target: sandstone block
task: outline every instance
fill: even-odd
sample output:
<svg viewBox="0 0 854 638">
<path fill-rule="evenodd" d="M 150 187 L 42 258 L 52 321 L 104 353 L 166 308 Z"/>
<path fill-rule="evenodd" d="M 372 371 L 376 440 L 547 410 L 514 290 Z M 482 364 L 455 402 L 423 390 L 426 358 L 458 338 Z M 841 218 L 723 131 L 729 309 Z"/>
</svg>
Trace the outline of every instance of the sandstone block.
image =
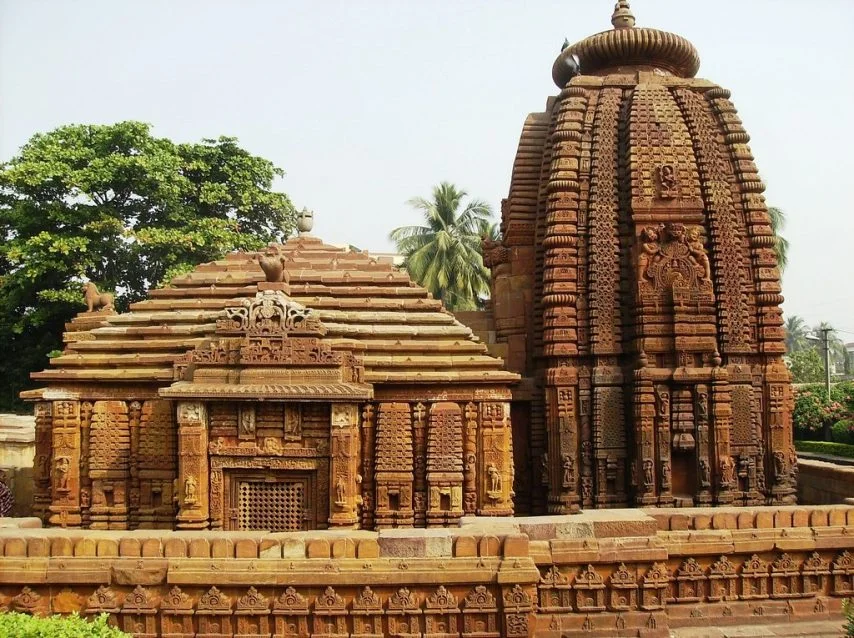
<svg viewBox="0 0 854 638">
<path fill-rule="evenodd" d="M 211 541 L 211 558 L 234 558 L 234 545 L 232 539 L 222 538 L 216 538 Z"/>
<path fill-rule="evenodd" d="M 281 548 L 281 553 L 283 558 L 291 558 L 302 559 L 306 558 L 306 553 L 305 542 L 299 538 L 281 538 L 280 542 Z"/>
<path fill-rule="evenodd" d="M 140 540 L 135 538 L 123 538 L 119 543 L 119 555 L 123 557 L 140 557 L 142 548 Z"/>
<path fill-rule="evenodd" d="M 165 541 L 163 556 L 170 558 L 184 558 L 187 554 L 186 542 L 180 538 L 170 538 Z"/>
<path fill-rule="evenodd" d="M 753 529 L 755 525 L 755 517 L 753 512 L 749 511 L 745 511 L 739 513 L 737 517 L 737 529 Z"/>
<path fill-rule="evenodd" d="M 711 525 L 711 515 L 698 513 L 693 516 L 693 529 L 699 531 L 706 530 L 710 529 Z"/>
<path fill-rule="evenodd" d="M 307 558 L 311 559 L 320 558 L 329 558 L 331 554 L 330 551 L 330 545 L 327 539 L 312 539 L 307 542 Z"/>
<path fill-rule="evenodd" d="M 527 557 L 529 554 L 529 538 L 525 535 L 520 535 L 516 536 L 507 536 L 504 541 L 503 554 L 505 558 L 516 557 Z"/>
<path fill-rule="evenodd" d="M 68 557 L 73 555 L 73 544 L 70 538 L 64 537 L 56 537 L 51 539 L 51 549 L 50 547 L 51 556 L 56 557 Z"/>
<path fill-rule="evenodd" d="M 755 527 L 758 529 L 769 529 L 774 528 L 774 515 L 772 511 L 765 510 L 757 512 L 755 519 Z"/>
<path fill-rule="evenodd" d="M 42 537 L 35 537 L 29 539 L 27 543 L 27 555 L 31 557 L 46 557 L 50 555 L 50 548 L 49 539 Z"/>
<path fill-rule="evenodd" d="M 482 557 L 488 557 L 499 556 L 500 553 L 501 543 L 500 539 L 494 536 L 483 536 L 479 542 L 479 555 Z"/>
<path fill-rule="evenodd" d="M 826 527 L 828 524 L 828 511 L 821 509 L 814 509 L 810 512 L 810 516 L 809 525 L 812 527 Z"/>
<path fill-rule="evenodd" d="M 712 518 L 712 528 L 716 530 L 737 529 L 737 520 L 735 515 L 731 513 L 715 513 Z"/>
<path fill-rule="evenodd" d="M 142 557 L 161 557 L 162 555 L 161 543 L 159 539 L 151 538 L 143 540 L 141 553 Z"/>
<path fill-rule="evenodd" d="M 799 509 L 792 512 L 792 527 L 808 527 L 810 523 L 809 519 L 810 517 L 808 511 L 801 509 Z"/>
<path fill-rule="evenodd" d="M 792 527 L 792 513 L 790 510 L 780 509 L 774 513 L 774 528 L 787 528 Z"/>
<path fill-rule="evenodd" d="M 282 558 L 282 551 L 281 546 L 278 541 L 270 539 L 264 539 L 260 541 L 259 550 L 259 557 L 263 559 L 278 559 Z"/>
<path fill-rule="evenodd" d="M 188 548 L 188 557 L 193 558 L 210 558 L 210 544 L 208 540 L 204 538 L 194 538 L 189 541 Z"/>
<path fill-rule="evenodd" d="M 119 554 L 119 549 L 117 540 L 112 538 L 107 539 L 102 539 L 98 540 L 96 549 L 98 557 L 117 557 Z"/>
<path fill-rule="evenodd" d="M 355 544 L 351 538 L 340 538 L 333 541 L 331 549 L 331 554 L 332 558 L 337 558 L 341 559 L 346 558 L 354 558 L 356 549 Z"/>
<path fill-rule="evenodd" d="M 26 540 L 19 538 L 13 538 L 9 539 L 6 539 L 4 546 L 4 555 L 7 557 L 26 557 L 27 553 L 27 545 Z"/>
<path fill-rule="evenodd" d="M 359 541 L 357 548 L 357 554 L 358 558 L 378 558 L 380 554 L 380 548 L 376 540 L 372 539 L 363 539 Z"/>
<path fill-rule="evenodd" d="M 253 539 L 239 539 L 234 543 L 235 557 L 238 558 L 242 558 L 251 559 L 258 558 L 258 547 L 256 541 Z"/>
<path fill-rule="evenodd" d="M 839 508 L 832 508 L 828 513 L 828 525 L 833 526 L 842 526 L 846 524 L 846 510 Z"/>
<path fill-rule="evenodd" d="M 457 557 L 473 557 L 477 556 L 477 540 L 471 536 L 460 536 L 456 538 L 454 545 L 454 555 Z"/>
<path fill-rule="evenodd" d="M 673 514 L 669 516 L 669 529 L 672 531 L 687 531 L 690 527 L 690 517 L 683 514 Z"/>
<path fill-rule="evenodd" d="M 96 556 L 97 545 L 94 539 L 90 537 L 80 538 L 76 543 L 74 549 L 74 557 L 92 557 Z"/>
</svg>

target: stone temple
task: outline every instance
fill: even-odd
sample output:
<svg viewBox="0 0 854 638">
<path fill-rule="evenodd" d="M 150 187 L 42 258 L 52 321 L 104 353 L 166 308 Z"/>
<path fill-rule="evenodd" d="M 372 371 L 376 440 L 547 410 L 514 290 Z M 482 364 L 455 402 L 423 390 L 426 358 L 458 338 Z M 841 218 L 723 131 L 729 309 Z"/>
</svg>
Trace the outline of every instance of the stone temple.
<svg viewBox="0 0 854 638">
<path fill-rule="evenodd" d="M 257 253 L 235 253 L 177 278 L 122 315 L 110 311 L 110 297 L 88 289 L 90 308 L 67 324 L 64 353 L 35 377 L 42 387 L 25 393 L 36 414 L 35 520 L 0 523 L 0 609 L 37 614 L 108 614 L 110 622 L 141 638 L 384 638 L 550 638 L 724 636 L 727 626 L 803 623 L 775 632 L 752 626 L 750 635 L 837 635 L 843 599 L 854 597 L 854 505 L 795 505 L 798 465 L 828 487 L 845 484 L 845 473 L 820 461 L 797 460 L 792 450 L 790 377 L 783 363 L 780 284 L 771 229 L 748 139 L 725 90 L 695 76 L 700 58 L 685 38 L 635 25 L 627 2 L 619 1 L 609 29 L 562 50 L 552 72 L 561 92 L 525 121 L 502 219 L 503 240 L 484 246 L 493 279 L 492 308 L 454 317 L 388 261 L 328 245 L 308 234 L 309 220 L 300 220 L 301 235 Z"/>
<path fill-rule="evenodd" d="M 485 245 L 485 261 L 492 267 L 494 327 L 510 368 L 524 377 L 514 391 L 513 418 L 517 460 L 517 512 L 566 513 L 593 507 L 793 504 L 796 484 L 796 461 L 792 445 L 789 375 L 784 360 L 780 278 L 762 184 L 729 91 L 696 76 L 700 61 L 694 45 L 678 35 L 636 26 L 627 2 L 619 2 L 612 19 L 613 29 L 587 38 L 562 50 L 551 71 L 560 93 L 548 100 L 545 112 L 530 114 L 523 127 L 508 197 L 502 205 L 502 243 Z"/>
<path fill-rule="evenodd" d="M 503 242 L 485 246 L 485 261 L 492 269 L 494 330 L 503 362 L 409 277 L 365 253 L 333 248 L 306 233 L 260 253 L 236 253 L 175 279 L 123 314 L 91 309 L 68 324 L 65 352 L 34 377 L 46 386 L 24 394 L 34 402 L 37 419 L 36 509 L 50 524 L 101 529 L 159 528 L 290 531 L 328 528 L 454 527 L 463 515 L 562 514 L 590 508 L 787 504 L 796 498 L 789 379 L 784 363 L 779 274 L 763 191 L 744 131 L 726 90 L 697 78 L 698 51 L 681 36 L 635 26 L 628 4 L 620 2 L 612 18 L 614 28 L 564 48 L 551 71 L 560 93 L 525 121 L 508 196 L 502 207 Z"/>
</svg>

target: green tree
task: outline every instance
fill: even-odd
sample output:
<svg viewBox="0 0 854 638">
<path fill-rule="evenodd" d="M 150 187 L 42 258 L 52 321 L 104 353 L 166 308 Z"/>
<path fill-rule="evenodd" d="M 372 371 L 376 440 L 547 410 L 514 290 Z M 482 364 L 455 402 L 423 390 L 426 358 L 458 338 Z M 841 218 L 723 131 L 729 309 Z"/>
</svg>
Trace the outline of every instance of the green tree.
<svg viewBox="0 0 854 638">
<path fill-rule="evenodd" d="M 481 200 L 472 199 L 463 205 L 467 192 L 449 183 L 443 182 L 433 189 L 431 201 L 417 196 L 407 203 L 423 214 L 425 225 L 399 227 L 390 232 L 390 239 L 396 243 L 397 249 L 404 257 L 404 265 L 412 278 L 431 292 L 435 298 L 442 300 L 448 309 L 454 311 L 476 309 L 479 299 L 489 294 L 489 273 L 483 264 L 481 249 L 482 234 L 489 231 L 490 206 Z"/>
<path fill-rule="evenodd" d="M 775 250 L 777 257 L 778 265 L 781 272 L 785 271 L 788 263 L 788 259 L 789 241 L 781 234 L 785 227 L 786 223 L 786 215 L 782 209 L 775 207 L 769 207 L 768 211 L 770 219 L 772 231 L 775 237 Z"/>
<path fill-rule="evenodd" d="M 808 383 L 819 382 L 824 379 L 824 363 L 821 355 L 816 348 L 809 348 L 794 352 L 788 355 L 788 363 L 795 383 Z"/>
<path fill-rule="evenodd" d="M 269 161 L 246 152 L 234 138 L 203 139 L 201 143 L 181 144 L 152 135 L 148 124 L 130 121 L 109 125 L 69 125 L 33 137 L 12 160 L 0 166 L 0 286 L 0 336 L 6 351 L 0 371 L 0 410 L 17 405 L 17 393 L 27 385 L 29 372 L 45 367 L 47 353 L 60 347 L 63 324 L 82 308 L 82 282 L 93 281 L 104 291 L 116 291 L 119 310 L 144 296 L 147 289 L 203 261 L 213 260 L 234 249 L 257 249 L 290 233 L 295 223 L 295 209 L 286 195 L 271 190 L 274 178 L 284 173 Z"/>
<path fill-rule="evenodd" d="M 808 343 L 807 338 L 808 330 L 807 325 L 803 318 L 797 315 L 792 315 L 787 317 L 784 326 L 787 352 L 792 353 L 802 349 L 806 347 Z"/>
</svg>

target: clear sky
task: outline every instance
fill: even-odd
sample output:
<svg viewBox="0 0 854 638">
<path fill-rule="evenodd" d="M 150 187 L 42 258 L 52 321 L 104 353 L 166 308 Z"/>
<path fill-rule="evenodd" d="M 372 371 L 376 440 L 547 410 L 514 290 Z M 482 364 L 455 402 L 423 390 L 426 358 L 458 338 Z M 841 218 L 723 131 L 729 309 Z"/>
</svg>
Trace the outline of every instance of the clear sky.
<svg viewBox="0 0 854 638">
<path fill-rule="evenodd" d="M 309 206 L 316 214 L 315 233 L 331 243 L 348 243 L 374 251 L 392 250 L 386 236 L 392 227 L 420 221 L 404 202 L 414 195 L 428 195 L 433 184 L 449 179 L 492 204 L 496 212 L 508 188 L 512 161 L 525 115 L 544 108 L 547 96 L 557 92 L 549 72 L 565 36 L 573 42 L 608 27 L 614 0 L 422 0 L 353 1 L 285 0 L 0 0 L 0 160 L 8 160 L 32 134 L 68 123 L 106 123 L 132 118 L 153 123 L 155 134 L 186 142 L 222 135 L 237 136 L 243 146 L 287 170 L 280 185 L 298 207 Z M 635 0 L 631 3 L 639 24 L 677 32 L 695 43 L 703 59 L 700 74 L 730 89 L 748 131 L 770 204 L 783 208 L 790 218 L 785 233 L 793 245 L 784 281 L 785 311 L 802 316 L 811 324 L 824 319 L 851 332 L 841 337 L 854 342 L 854 216 L 851 187 L 854 182 L 854 73 L 854 0 Z"/>
</svg>

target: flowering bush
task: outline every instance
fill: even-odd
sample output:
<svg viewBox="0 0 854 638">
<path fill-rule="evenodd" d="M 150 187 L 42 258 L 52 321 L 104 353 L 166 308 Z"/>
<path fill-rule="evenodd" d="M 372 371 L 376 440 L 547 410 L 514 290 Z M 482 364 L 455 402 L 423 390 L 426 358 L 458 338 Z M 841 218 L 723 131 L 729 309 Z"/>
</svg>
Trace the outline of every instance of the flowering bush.
<svg viewBox="0 0 854 638">
<path fill-rule="evenodd" d="M 836 399 L 831 393 L 832 398 L 829 402 L 822 386 L 810 385 L 797 390 L 795 398 L 795 407 L 793 415 L 795 434 L 795 438 L 805 440 L 817 439 L 821 438 L 823 426 L 832 424 L 850 414 L 845 405 Z"/>
</svg>

